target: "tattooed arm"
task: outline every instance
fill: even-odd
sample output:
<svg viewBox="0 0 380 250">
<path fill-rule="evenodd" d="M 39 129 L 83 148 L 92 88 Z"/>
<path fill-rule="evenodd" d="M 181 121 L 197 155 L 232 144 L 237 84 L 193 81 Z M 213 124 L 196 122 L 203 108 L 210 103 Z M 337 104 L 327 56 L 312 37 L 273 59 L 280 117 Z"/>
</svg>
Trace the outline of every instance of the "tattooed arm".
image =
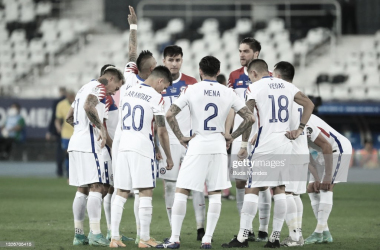
<svg viewBox="0 0 380 250">
<path fill-rule="evenodd" d="M 129 62 L 136 62 L 137 58 L 137 30 L 133 29 L 130 29 L 129 42 Z M 128 21 L 130 25 L 135 24 L 137 25 L 137 17 L 133 7 L 129 6 L 130 13 L 128 16 Z"/>
<path fill-rule="evenodd" d="M 255 121 L 253 114 L 248 107 L 244 107 L 238 111 L 238 113 L 243 119 L 243 121 L 235 131 L 231 134 L 232 138 L 236 139 L 239 136 L 244 132 L 246 133 L 245 136 L 247 138 L 243 138 L 247 143 L 249 135 L 250 134 L 252 125 Z M 253 102 L 255 101 L 253 100 L 252 100 Z M 248 136 L 246 135 L 247 133 L 248 135 Z"/>
<path fill-rule="evenodd" d="M 249 127 L 249 128 L 244 131 L 242 135 L 242 141 L 244 142 L 248 142 L 249 137 L 252 129 L 252 125 L 250 126 Z M 247 108 L 252 112 L 252 116 L 253 114 L 253 113 L 255 105 L 255 100 L 251 99 L 252 100 L 248 100 L 246 103 Z"/>
<path fill-rule="evenodd" d="M 175 117 L 181 110 L 179 107 L 174 104 L 172 104 L 170 108 L 166 114 L 166 119 L 169 124 L 169 125 L 176 136 L 182 145 L 187 148 L 187 145 L 190 140 L 195 136 L 195 134 L 191 137 L 184 137 L 179 127 L 178 122 Z"/>
<path fill-rule="evenodd" d="M 71 107 L 66 117 L 66 122 L 69 123 L 73 128 L 74 126 L 74 109 Z"/>
<path fill-rule="evenodd" d="M 161 145 L 164 151 L 167 158 L 167 168 L 168 170 L 172 169 L 173 165 L 172 156 L 171 157 L 170 147 L 169 138 L 165 124 L 165 117 L 162 115 L 156 115 L 155 117 L 155 121 L 157 125 L 157 132 L 159 139 Z"/>
<path fill-rule="evenodd" d="M 88 118 L 94 126 L 98 128 L 100 130 L 100 134 L 98 140 L 101 140 L 101 148 L 103 148 L 106 142 L 107 137 L 107 133 L 103 124 L 100 120 L 98 114 L 98 113 L 95 107 L 99 102 L 98 98 L 95 95 L 89 94 L 84 105 L 84 109 L 86 113 Z"/>
</svg>

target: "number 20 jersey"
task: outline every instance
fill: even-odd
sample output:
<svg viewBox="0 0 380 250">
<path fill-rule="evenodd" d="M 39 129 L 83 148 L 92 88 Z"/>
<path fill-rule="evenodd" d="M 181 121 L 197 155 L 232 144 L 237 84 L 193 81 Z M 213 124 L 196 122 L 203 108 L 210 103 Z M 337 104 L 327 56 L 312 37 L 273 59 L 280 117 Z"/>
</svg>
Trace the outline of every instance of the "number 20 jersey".
<svg viewBox="0 0 380 250">
<path fill-rule="evenodd" d="M 153 127 L 153 120 L 155 115 L 160 115 L 165 116 L 164 111 L 164 100 L 161 94 L 147 84 L 141 84 L 130 88 L 125 92 L 124 96 L 121 96 L 121 105 L 119 109 L 121 112 L 120 122 L 122 131 L 119 147 L 119 151 L 133 151 L 149 158 L 154 159 Z"/>
<path fill-rule="evenodd" d="M 255 152 L 264 152 L 282 146 L 290 141 L 285 137 L 286 131 L 290 131 L 290 121 L 292 116 L 294 97 L 300 90 L 292 84 L 281 79 L 267 76 L 251 84 L 247 89 L 246 97 L 248 101 L 253 99 L 256 103 L 256 108 L 258 119 L 258 128 L 259 128 Z"/>
</svg>

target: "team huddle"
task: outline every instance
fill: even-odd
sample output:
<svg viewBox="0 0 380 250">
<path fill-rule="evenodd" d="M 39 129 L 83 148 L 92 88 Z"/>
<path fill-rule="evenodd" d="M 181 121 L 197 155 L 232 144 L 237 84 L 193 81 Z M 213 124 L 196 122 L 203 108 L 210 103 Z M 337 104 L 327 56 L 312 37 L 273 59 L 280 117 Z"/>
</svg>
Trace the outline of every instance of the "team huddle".
<svg viewBox="0 0 380 250">
<path fill-rule="evenodd" d="M 75 234 L 73 244 L 116 247 L 126 247 L 125 242 L 134 240 L 139 248 L 180 248 L 180 233 L 186 210 L 188 196 L 192 193 L 197 228 L 197 240 L 201 241 L 201 249 L 211 249 L 212 239 L 220 214 L 222 202 L 221 191 L 231 187 L 229 168 L 237 162 L 249 162 L 242 170 L 250 174 L 235 177 L 237 206 L 240 217 L 240 227 L 237 235 L 229 242 L 222 244 L 224 248 L 248 247 L 248 241 L 263 241 L 266 248 L 289 247 L 333 241 L 327 222 L 332 209 L 334 184 L 346 181 L 349 162 L 352 151 L 351 142 L 313 114 L 314 104 L 292 82 L 295 73 L 293 65 L 283 61 L 276 64 L 272 73 L 264 60 L 258 58 L 261 48 L 260 43 L 252 38 L 244 38 L 239 45 L 241 68 L 231 72 L 227 87 L 217 82 L 221 62 L 213 56 L 204 56 L 199 63 L 200 82 L 180 71 L 183 60 L 183 50 L 177 45 L 166 46 L 163 53 L 163 66 L 157 66 L 157 62 L 151 52 L 144 50 L 137 55 L 137 17 L 133 8 L 129 7 L 128 21 L 130 25 L 129 50 L 129 60 L 123 72 L 111 64 L 103 65 L 99 77 L 86 84 L 79 90 L 68 114 L 66 121 L 75 128 L 69 144 L 69 184 L 78 187 L 73 204 Z M 172 235 L 161 242 L 150 236 L 150 226 L 153 212 L 152 199 L 157 178 L 163 179 L 165 187 L 165 203 Z M 136 220 L 136 239 L 121 235 L 119 229 L 125 204 L 131 192 L 134 192 L 134 213 Z M 315 231 L 305 240 L 302 235 L 302 223 L 303 205 L 299 194 L 308 193 L 317 222 Z M 107 237 L 103 236 L 100 229 L 102 201 L 107 223 Z M 253 232 L 252 223 L 258 210 L 260 225 L 257 238 Z M 273 192 L 274 207 L 272 233 L 268 232 L 272 197 L 270 188 Z M 86 206 L 91 230 L 87 238 L 84 233 L 84 222 Z M 280 241 L 280 233 L 285 220 L 289 230 L 289 236 Z M 205 200 L 203 192 L 205 185 L 208 191 L 209 204 L 206 218 Z M 267 168 L 266 162 L 283 162 L 279 166 Z M 227 151 L 229 147 L 236 160 L 228 158 Z M 112 96 L 117 92 L 121 95 L 117 103 Z M 314 150 L 316 157 L 310 156 L 309 147 Z M 309 169 L 310 175 L 308 185 L 306 181 Z"/>
</svg>

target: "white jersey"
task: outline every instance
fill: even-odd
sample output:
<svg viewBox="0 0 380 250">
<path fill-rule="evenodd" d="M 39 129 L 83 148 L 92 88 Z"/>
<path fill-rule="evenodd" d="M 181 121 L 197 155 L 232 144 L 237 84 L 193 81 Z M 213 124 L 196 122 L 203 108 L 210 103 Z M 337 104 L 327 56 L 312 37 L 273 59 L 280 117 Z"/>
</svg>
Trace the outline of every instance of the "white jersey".
<svg viewBox="0 0 380 250">
<path fill-rule="evenodd" d="M 107 130 L 109 135 L 112 140 L 114 139 L 115 133 L 117 126 L 119 118 L 119 114 L 118 109 L 112 96 L 107 96 L 106 107 L 106 122 Z"/>
<path fill-rule="evenodd" d="M 96 96 L 99 102 L 96 107 L 97 112 L 101 123 L 105 117 L 106 113 L 105 107 L 106 105 L 106 90 L 103 84 L 99 83 L 97 80 L 93 80 L 82 87 L 78 92 L 76 96 L 74 101 L 71 106 L 74 110 L 74 132 L 70 140 L 68 148 L 68 152 L 75 151 L 84 152 L 101 153 L 100 141 L 98 139 L 100 132 L 98 128 L 97 128 L 90 122 L 84 109 L 84 105 L 89 95 L 93 95 Z"/>
<path fill-rule="evenodd" d="M 309 162 L 309 152 L 307 138 L 306 131 L 304 131 L 297 139 L 293 140 L 292 141 L 292 155 L 294 155 L 295 156 L 291 158 L 293 164 L 301 165 Z M 291 113 L 290 126 L 290 130 L 294 130 L 298 129 L 303 112 L 303 107 L 300 105 L 294 102 L 293 105 L 293 112 Z"/>
<path fill-rule="evenodd" d="M 164 116 L 164 100 L 160 93 L 148 85 L 144 84 L 138 85 L 128 89 L 124 96 L 121 96 L 121 104 L 120 108 L 122 116 L 120 117 L 122 128 L 121 137 L 119 147 L 119 151 L 133 151 L 154 160 L 153 126 L 153 120 L 155 115 L 160 115 Z"/>
<path fill-rule="evenodd" d="M 193 132 L 196 136 L 189 142 L 189 146 L 186 155 L 211 154 L 227 154 L 224 136 L 221 134 L 225 132 L 225 122 L 230 109 L 232 108 L 237 112 L 245 106 L 244 102 L 240 99 L 232 89 L 220 84 L 216 81 L 205 80 L 198 83 L 187 88 L 183 91 L 178 99 L 174 102 L 181 110 L 188 106 L 190 110 L 191 121 Z"/>
<path fill-rule="evenodd" d="M 261 152 L 270 151 L 275 148 L 280 147 L 288 143 L 290 141 L 285 137 L 286 131 L 290 131 L 290 120 L 293 110 L 294 96 L 300 90 L 292 84 L 281 79 L 275 78 L 270 76 L 266 76 L 250 85 L 247 89 L 247 93 L 246 94 L 247 100 L 255 100 L 258 119 L 258 125 L 259 129 L 255 148 L 255 152 Z"/>
</svg>

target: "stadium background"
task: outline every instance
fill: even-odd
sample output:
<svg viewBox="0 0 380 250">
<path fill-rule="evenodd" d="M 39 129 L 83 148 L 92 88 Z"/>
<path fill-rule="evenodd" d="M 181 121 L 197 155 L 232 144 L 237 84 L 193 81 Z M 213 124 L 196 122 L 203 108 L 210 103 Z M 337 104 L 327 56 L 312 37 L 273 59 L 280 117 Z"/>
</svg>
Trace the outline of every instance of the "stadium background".
<svg viewBox="0 0 380 250">
<path fill-rule="evenodd" d="M 337 198 L 331 218 L 342 231 L 341 241 L 332 248 L 348 248 L 359 243 L 346 241 L 350 237 L 355 239 L 354 231 L 361 230 L 362 240 L 371 243 L 368 248 L 376 248 L 374 233 L 370 233 L 370 227 L 380 227 L 371 220 L 379 218 L 375 210 L 379 203 L 371 191 L 379 188 L 380 172 L 379 160 L 380 140 L 380 29 L 380 1 L 370 0 L 289 0 L 227 1 L 205 0 L 201 1 L 95 0 L 0 0 L 0 127 L 5 123 L 10 105 L 15 102 L 21 104 L 21 112 L 26 124 L 24 141 L 14 143 L 10 158 L 0 161 L 0 186 L 2 201 L 0 212 L 3 223 L 0 240 L 35 240 L 38 249 L 70 248 L 70 241 L 59 240 L 57 244 L 47 243 L 49 236 L 31 234 L 35 226 L 47 229 L 46 223 L 54 225 L 56 229 L 71 237 L 72 220 L 71 205 L 74 189 L 67 187 L 64 179 L 56 179 L 56 155 L 54 134 L 47 140 L 47 135 L 53 112 L 52 106 L 59 96 L 59 86 L 76 92 L 81 86 L 97 76 L 102 65 L 112 63 L 123 69 L 128 57 L 128 5 L 134 6 L 138 17 L 138 51 L 145 49 L 152 51 L 158 62 L 162 63 L 162 50 L 168 44 L 179 44 L 184 50 L 183 72 L 199 79 L 197 67 L 200 58 L 209 54 L 221 60 L 221 73 L 227 77 L 231 71 L 240 67 L 238 51 L 239 40 L 250 35 L 262 43 L 260 58 L 265 59 L 271 69 L 276 62 L 283 60 L 291 62 L 296 66 L 295 84 L 311 97 L 317 108 L 314 112 L 350 140 L 355 150 L 348 181 L 362 184 L 344 184 L 336 193 Z M 365 140 L 371 140 L 376 151 L 377 165 L 372 169 L 366 169 L 359 163 Z M 154 213 L 159 215 L 163 226 L 168 227 L 164 209 L 157 208 Z M 223 208 L 223 212 L 236 212 L 234 201 L 227 201 Z M 228 241 L 236 230 L 216 239 L 218 243 Z M 164 206 L 159 187 L 155 207 Z M 364 211 L 365 216 L 349 221 L 356 211 Z M 310 209 L 308 197 L 303 197 L 305 209 Z M 33 211 L 39 211 L 30 219 L 27 203 Z M 314 224 L 310 210 L 304 216 L 310 215 L 310 231 Z M 219 227 L 228 229 L 230 225 L 221 221 Z M 345 212 L 338 216 L 338 202 Z M 189 212 L 186 220 L 191 228 L 191 216 Z M 50 192 L 62 195 L 60 199 Z M 237 218 L 232 224 L 237 228 Z M 48 207 L 55 201 L 54 207 Z"/>
</svg>

